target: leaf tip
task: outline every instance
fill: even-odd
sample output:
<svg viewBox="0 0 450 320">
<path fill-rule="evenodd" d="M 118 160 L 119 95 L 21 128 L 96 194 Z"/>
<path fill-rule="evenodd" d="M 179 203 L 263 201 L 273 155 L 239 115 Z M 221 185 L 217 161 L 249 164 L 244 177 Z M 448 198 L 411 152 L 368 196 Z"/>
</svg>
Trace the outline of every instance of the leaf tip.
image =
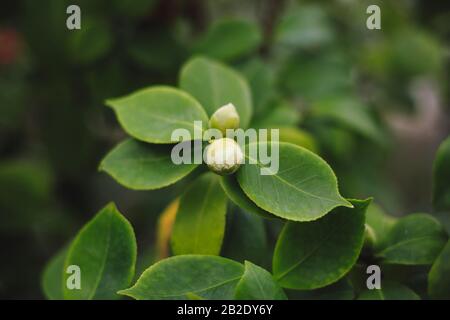
<svg viewBox="0 0 450 320">
<path fill-rule="evenodd" d="M 348 200 L 344 198 L 341 198 L 342 202 L 342 206 L 350 208 L 352 208 L 353 210 L 354 206 L 349 200 Z"/>
<path fill-rule="evenodd" d="M 114 100 L 116 99 L 106 99 L 104 102 L 105 105 L 109 107 L 114 108 Z"/>
<path fill-rule="evenodd" d="M 119 295 L 130 297 L 134 299 L 136 299 L 136 297 L 134 297 L 130 291 L 130 289 L 132 289 L 132 287 L 127 289 L 123 289 L 116 292 Z"/>
</svg>

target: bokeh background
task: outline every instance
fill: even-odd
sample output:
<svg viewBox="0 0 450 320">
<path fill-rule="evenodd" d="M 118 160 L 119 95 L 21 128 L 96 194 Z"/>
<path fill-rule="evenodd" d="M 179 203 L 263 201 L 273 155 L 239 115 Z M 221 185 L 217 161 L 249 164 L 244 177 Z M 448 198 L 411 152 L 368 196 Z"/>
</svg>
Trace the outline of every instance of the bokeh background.
<svg viewBox="0 0 450 320">
<path fill-rule="evenodd" d="M 41 273 L 48 259 L 70 240 L 81 226 L 109 201 L 114 201 L 136 229 L 140 254 L 139 266 L 148 266 L 157 256 L 155 245 L 158 216 L 171 200 L 183 191 L 184 182 L 163 190 L 148 192 L 138 192 L 125 189 L 97 169 L 102 156 L 125 136 L 111 110 L 104 106 L 104 99 L 119 96 L 152 84 L 176 85 L 179 67 L 193 54 L 203 54 L 227 63 L 244 73 L 250 82 L 257 108 L 255 125 L 264 126 L 265 116 L 278 109 L 272 118 L 288 119 L 304 133 L 301 139 L 329 162 L 336 171 L 342 193 L 348 197 L 374 196 L 377 203 L 390 214 L 399 216 L 414 212 L 430 212 L 432 162 L 438 145 L 450 131 L 449 103 L 450 1 L 370 1 L 352 0 L 322 1 L 256 0 L 94 0 L 19 0 L 2 2 L 0 12 L 0 299 L 44 299 L 40 286 Z M 81 30 L 70 31 L 66 27 L 66 7 L 75 3 L 81 7 Z M 366 29 L 366 9 L 372 3 L 381 7 L 382 30 Z"/>
</svg>

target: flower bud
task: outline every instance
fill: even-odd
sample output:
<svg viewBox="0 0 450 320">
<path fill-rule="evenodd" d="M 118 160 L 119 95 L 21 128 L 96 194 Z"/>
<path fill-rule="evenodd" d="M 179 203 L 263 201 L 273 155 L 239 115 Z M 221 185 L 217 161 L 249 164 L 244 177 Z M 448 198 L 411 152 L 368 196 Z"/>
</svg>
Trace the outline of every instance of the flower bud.
<svg viewBox="0 0 450 320">
<path fill-rule="evenodd" d="M 232 103 L 228 103 L 220 108 L 214 112 L 209 121 L 209 128 L 215 128 L 221 131 L 225 137 L 226 129 L 235 129 L 239 128 L 240 118 L 237 112 L 235 107 Z"/>
<path fill-rule="evenodd" d="M 213 141 L 206 149 L 206 157 L 205 161 L 209 168 L 214 172 L 220 175 L 224 175 L 231 174 L 237 171 L 244 159 L 244 155 L 238 143 L 236 143 L 233 139 L 227 138 L 222 138 Z"/>
</svg>

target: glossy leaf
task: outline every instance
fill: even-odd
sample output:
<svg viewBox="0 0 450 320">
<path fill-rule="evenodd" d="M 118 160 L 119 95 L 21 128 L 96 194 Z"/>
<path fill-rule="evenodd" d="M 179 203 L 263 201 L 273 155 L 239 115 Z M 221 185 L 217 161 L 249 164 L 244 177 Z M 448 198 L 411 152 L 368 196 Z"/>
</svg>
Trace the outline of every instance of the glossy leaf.
<svg viewBox="0 0 450 320">
<path fill-rule="evenodd" d="M 277 217 L 272 214 L 266 211 L 259 207 L 252 201 L 246 195 L 241 188 L 237 180 L 236 175 L 230 175 L 226 176 L 222 176 L 220 182 L 221 185 L 224 191 L 231 201 L 243 209 L 249 212 L 262 216 L 262 217 L 271 219 Z"/>
<path fill-rule="evenodd" d="M 287 298 L 283 290 L 275 281 L 270 273 L 264 269 L 246 260 L 245 265 L 245 270 L 243 275 L 236 287 L 235 298 L 239 300 L 286 300 Z"/>
<path fill-rule="evenodd" d="M 320 219 L 312 222 L 288 222 L 279 237 L 277 242 L 273 259 L 273 273 L 275 278 L 282 287 L 293 289 L 314 289 L 323 287 L 333 283 L 340 279 L 349 271 L 356 261 L 361 251 L 364 239 L 364 231 L 365 211 L 371 200 L 350 200 L 354 207 L 353 209 L 342 207 L 334 209 L 331 213 Z"/>
<path fill-rule="evenodd" d="M 174 130 L 179 129 L 184 129 L 188 131 L 193 141 L 195 132 L 201 135 L 208 121 L 208 117 L 200 104 L 191 96 L 181 90 L 165 86 L 156 86 L 140 90 L 127 96 L 115 99 L 107 100 L 106 104 L 113 108 L 121 125 L 126 132 L 133 137 L 139 140 L 151 143 L 174 143 L 171 137 Z M 202 125 L 194 123 L 195 121 L 202 121 Z"/>
<path fill-rule="evenodd" d="M 134 286 L 128 289 L 120 291 L 120 294 L 126 295 L 138 300 L 156 300 L 160 299 L 177 300 L 190 298 L 194 296 L 198 299 L 223 299 L 227 300 L 233 298 L 236 285 L 244 272 L 244 268 L 242 264 L 236 262 L 228 259 L 216 256 L 190 255 L 183 255 L 169 258 L 156 263 L 147 269 L 140 277 Z"/>
<path fill-rule="evenodd" d="M 334 208 L 340 206 L 352 207 L 350 203 L 339 194 L 337 186 L 337 180 L 332 170 L 325 161 L 315 154 L 303 148 L 287 143 L 279 143 L 279 165 L 278 172 L 263 165 L 260 159 L 250 158 L 248 145 L 246 149 L 246 162 L 238 172 L 238 182 L 248 197 L 260 207 L 279 217 L 296 221 L 309 221 L 317 219 L 324 215 Z M 257 149 L 272 147 L 277 145 L 266 142 L 260 142 Z M 260 170 L 264 167 L 274 173 L 272 174 L 262 175 Z M 257 162 L 251 165 L 250 160 Z M 272 160 L 277 158 L 274 153 Z"/>
<path fill-rule="evenodd" d="M 207 58 L 197 57 L 188 61 L 184 66 L 180 74 L 180 88 L 188 92 L 198 100 L 210 116 L 219 108 L 231 102 L 236 108 L 240 117 L 240 126 L 246 128 L 250 121 L 252 113 L 252 105 L 251 92 L 249 86 L 244 78 L 239 73 L 224 65 Z"/>
<path fill-rule="evenodd" d="M 429 294 L 432 298 L 445 299 L 450 299 L 450 276 L 449 278 L 450 270 L 450 241 L 449 241 L 434 262 L 428 276 L 428 290 Z"/>
<path fill-rule="evenodd" d="M 42 278 L 42 288 L 47 299 L 54 300 L 60 300 L 64 299 L 63 290 L 64 264 L 67 254 L 67 248 L 65 248 L 59 252 L 49 261 L 44 270 Z"/>
<path fill-rule="evenodd" d="M 359 295 L 358 300 L 420 300 L 420 297 L 413 291 L 407 287 L 399 283 L 389 282 L 383 282 L 381 289 L 374 289 L 370 290 L 368 289 L 364 291 Z"/>
<path fill-rule="evenodd" d="M 385 263 L 398 264 L 414 265 L 431 264 L 435 260 L 447 241 L 447 237 L 443 228 L 435 218 L 426 214 L 413 214 L 400 219 L 391 229 L 386 238 L 386 245 L 376 254 L 383 259 Z"/>
<path fill-rule="evenodd" d="M 167 186 L 176 182 L 184 177 L 194 170 L 199 165 L 193 164 L 185 164 L 175 165 L 171 159 L 171 148 L 168 146 L 146 144 L 132 139 L 128 139 L 121 143 L 108 153 L 101 163 L 99 169 L 107 173 L 111 176 L 118 182 L 129 189 L 142 190 L 151 190 L 161 188 Z"/>
<path fill-rule="evenodd" d="M 212 58 L 227 61 L 235 59 L 252 52 L 261 44 L 262 37 L 257 25 L 245 20 L 234 20 L 229 19 L 220 21 L 212 25 L 205 35 L 197 42 L 194 48 L 195 53 L 207 55 Z"/>
<path fill-rule="evenodd" d="M 450 136 L 441 144 L 437 152 L 433 168 L 433 204 L 436 210 L 450 211 Z"/>
<path fill-rule="evenodd" d="M 226 205 L 227 199 L 220 186 L 218 176 L 211 173 L 207 173 L 196 180 L 182 196 L 180 202 L 171 238 L 173 252 L 178 255 L 187 254 L 202 254 L 219 255 L 225 231 L 225 225 Z"/>
<path fill-rule="evenodd" d="M 104 208 L 88 223 L 83 227 L 71 244 L 68 251 L 64 266 L 65 271 L 68 266 L 75 265 L 80 267 L 81 289 L 70 289 L 64 286 L 64 299 L 116 299 L 120 297 L 115 293 L 121 289 L 126 288 L 130 283 L 134 275 L 136 259 L 136 242 L 133 229 L 129 222 L 122 216 L 113 203 L 111 203 Z M 64 282 L 68 279 L 69 275 L 65 274 Z"/>
</svg>

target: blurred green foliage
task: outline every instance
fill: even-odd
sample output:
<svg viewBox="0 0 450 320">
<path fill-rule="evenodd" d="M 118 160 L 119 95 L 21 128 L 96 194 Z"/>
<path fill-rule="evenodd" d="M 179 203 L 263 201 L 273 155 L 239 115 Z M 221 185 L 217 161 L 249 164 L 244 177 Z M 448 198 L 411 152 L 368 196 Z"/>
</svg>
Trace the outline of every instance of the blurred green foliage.
<svg viewBox="0 0 450 320">
<path fill-rule="evenodd" d="M 178 69 L 191 55 L 202 54 L 231 64 L 247 77 L 254 97 L 253 127 L 283 127 L 284 132 L 282 139 L 302 145 L 319 153 L 335 168 L 344 196 L 362 198 L 373 195 L 376 202 L 395 215 L 428 209 L 430 183 L 418 181 L 416 187 L 421 197 L 412 197 L 404 192 L 389 169 L 396 147 L 391 129 L 386 120 L 392 112 L 414 114 L 417 108 L 410 86 L 421 77 L 437 83 L 437 91 L 444 106 L 449 102 L 448 69 L 449 8 L 447 3 L 431 4 L 425 1 L 252 1 L 223 0 L 211 2 L 203 0 L 96 0 L 24 0 L 4 3 L 0 14 L 0 256 L 0 298 L 42 298 L 39 275 L 49 257 L 71 239 L 77 229 L 108 201 L 114 200 L 135 226 L 141 256 L 147 266 L 154 258 L 155 227 L 158 215 L 171 199 L 183 190 L 185 183 L 161 191 L 133 192 L 118 186 L 108 177 L 97 172 L 99 162 L 109 149 L 124 137 L 111 111 L 103 105 L 105 99 L 118 96 L 155 83 L 176 84 Z M 266 267 L 267 259 L 260 253 L 273 245 L 273 239 L 279 228 L 266 226 L 254 217 L 232 215 L 229 223 L 237 238 L 226 236 L 225 255 L 238 260 L 251 256 L 255 262 Z M 366 9 L 369 4 L 379 4 L 382 9 L 382 31 L 366 30 Z M 69 4 L 80 5 L 82 13 L 82 29 L 71 31 L 66 28 L 66 9 Z M 245 225 L 251 225 L 260 241 L 237 252 L 228 251 L 235 241 L 246 240 Z M 345 290 L 345 283 L 336 284 L 336 290 Z M 448 108 L 442 112 L 448 116 Z"/>
</svg>

